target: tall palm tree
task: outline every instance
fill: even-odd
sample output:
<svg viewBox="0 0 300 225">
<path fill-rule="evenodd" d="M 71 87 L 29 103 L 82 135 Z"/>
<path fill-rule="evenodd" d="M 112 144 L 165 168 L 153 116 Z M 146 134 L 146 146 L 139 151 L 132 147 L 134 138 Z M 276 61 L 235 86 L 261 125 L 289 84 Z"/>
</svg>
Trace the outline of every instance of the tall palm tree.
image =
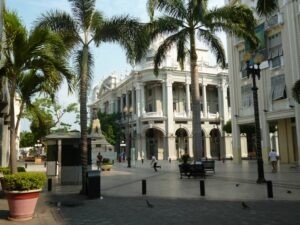
<svg viewBox="0 0 300 225">
<path fill-rule="evenodd" d="M 3 16 L 4 20 L 4 31 L 5 39 L 2 50 L 4 57 L 4 63 L 0 71 L 0 75 L 7 77 L 9 85 L 9 92 L 10 98 L 9 102 L 10 128 L 10 166 L 13 173 L 17 172 L 16 145 L 16 133 L 18 129 L 21 116 L 25 103 L 30 103 L 31 97 L 38 92 L 51 93 L 56 92 L 65 76 L 69 82 L 72 78 L 72 73 L 69 71 L 65 57 L 66 50 L 63 41 L 60 36 L 49 30 L 37 28 L 28 33 L 26 29 L 22 24 L 16 13 L 5 11 Z M 16 97 L 20 99 L 20 113 L 16 115 L 15 106 Z M 17 121 L 15 120 L 15 116 L 17 116 Z"/>
<path fill-rule="evenodd" d="M 90 51 L 90 46 L 93 42 L 98 46 L 104 42 L 117 42 L 126 50 L 126 54 L 129 62 L 133 62 L 135 58 L 138 59 L 144 54 L 146 50 L 145 46 L 148 42 L 141 40 L 133 43 L 142 27 L 135 18 L 133 19 L 126 16 L 115 17 L 111 19 L 104 18 L 101 12 L 95 9 L 95 0 L 70 0 L 72 15 L 62 11 L 51 11 L 43 15 L 39 20 L 38 26 L 43 27 L 49 27 L 58 32 L 64 37 L 65 41 L 75 52 L 75 62 L 78 72 L 78 77 L 80 86 L 79 96 L 80 94 L 80 116 L 81 138 L 82 182 L 82 188 L 81 193 L 86 193 L 86 186 L 87 156 L 88 152 L 87 145 L 87 93 L 90 82 L 92 78 L 93 57 Z"/>
<path fill-rule="evenodd" d="M 233 5 L 216 8 L 210 10 L 207 8 L 208 0 L 148 0 L 148 11 L 153 21 L 150 25 L 151 37 L 153 39 L 162 34 L 168 36 L 159 47 L 155 56 L 154 63 L 155 67 L 154 70 L 157 75 L 160 64 L 165 57 L 167 52 L 173 44 L 177 46 L 177 59 L 182 67 L 187 55 L 190 59 L 191 83 L 193 122 L 192 120 L 193 132 L 193 151 L 195 159 L 200 159 L 203 153 L 202 142 L 202 132 L 201 128 L 199 80 L 196 47 L 197 42 L 196 38 L 206 43 L 217 58 L 217 62 L 225 67 L 225 55 L 222 43 L 216 35 L 216 31 L 225 31 L 237 36 L 243 37 L 255 44 L 257 41 L 254 34 L 255 20 L 250 9 L 243 6 Z M 155 9 L 163 13 L 164 16 L 154 19 L 154 13 Z"/>
</svg>

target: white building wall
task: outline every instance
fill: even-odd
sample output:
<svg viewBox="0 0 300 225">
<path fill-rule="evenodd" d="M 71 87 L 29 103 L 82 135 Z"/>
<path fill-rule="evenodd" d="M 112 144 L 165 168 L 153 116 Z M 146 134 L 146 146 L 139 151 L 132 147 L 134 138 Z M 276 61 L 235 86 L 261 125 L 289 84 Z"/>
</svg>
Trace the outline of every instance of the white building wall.
<svg viewBox="0 0 300 225">
<path fill-rule="evenodd" d="M 279 0 L 279 12 L 276 12 L 273 17 L 269 17 L 267 22 L 264 18 L 259 18 L 259 24 L 265 22 L 266 47 L 267 55 L 266 59 L 261 65 L 261 79 L 257 81 L 259 102 L 260 124 L 262 132 L 262 150 L 264 162 L 267 162 L 267 156 L 270 149 L 276 147 L 275 143 L 279 143 L 279 151 L 282 157 L 281 163 L 295 163 L 299 164 L 300 146 L 300 142 L 292 139 L 292 127 L 296 126 L 296 139 L 300 141 L 300 106 L 293 99 L 291 91 L 295 82 L 300 79 L 300 25 L 299 1 Z M 242 86 L 253 83 L 250 79 L 245 78 L 241 79 L 239 51 L 244 50 L 244 40 L 228 35 L 228 42 L 229 74 L 231 94 L 233 142 L 233 147 L 234 157 L 237 162 L 244 153 L 240 140 L 239 127 L 244 124 L 250 124 L 254 122 L 253 111 L 253 105 L 245 106 L 243 97 L 241 91 Z M 279 52 L 280 66 L 274 67 L 272 63 L 273 55 L 271 48 L 271 42 L 267 39 L 277 34 L 281 35 L 282 51 Z M 271 80 L 279 75 L 284 75 L 285 88 L 286 94 L 282 99 L 274 99 L 274 85 Z M 271 124 L 275 124 L 282 135 L 278 137 L 278 141 L 270 140 L 269 128 Z M 240 3 L 245 4 L 254 9 L 257 1 L 243 0 Z M 291 143 L 296 142 L 296 146 Z M 298 155 L 298 159 L 293 156 Z M 287 128 L 288 126 L 288 130 L 282 131 Z M 284 129 L 283 123 L 286 125 Z"/>
</svg>

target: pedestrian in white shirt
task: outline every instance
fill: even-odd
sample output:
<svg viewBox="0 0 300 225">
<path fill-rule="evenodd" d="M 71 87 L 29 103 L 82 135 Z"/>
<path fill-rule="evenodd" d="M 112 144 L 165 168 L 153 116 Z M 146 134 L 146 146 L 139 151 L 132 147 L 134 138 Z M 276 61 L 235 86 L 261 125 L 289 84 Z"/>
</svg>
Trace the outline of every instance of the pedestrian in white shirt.
<svg viewBox="0 0 300 225">
<path fill-rule="evenodd" d="M 272 172 L 277 172 L 277 166 L 278 156 L 275 150 L 273 148 L 269 153 L 269 161 L 271 161 L 272 168 Z"/>
</svg>

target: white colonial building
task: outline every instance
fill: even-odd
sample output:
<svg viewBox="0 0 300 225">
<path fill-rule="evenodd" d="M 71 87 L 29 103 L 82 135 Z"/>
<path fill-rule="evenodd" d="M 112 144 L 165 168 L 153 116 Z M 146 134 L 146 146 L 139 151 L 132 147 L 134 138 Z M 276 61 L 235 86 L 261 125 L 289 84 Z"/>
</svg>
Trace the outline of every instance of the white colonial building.
<svg viewBox="0 0 300 225">
<path fill-rule="evenodd" d="M 257 35 L 260 40 L 260 47 L 258 52 L 264 55 L 265 59 L 261 65 L 261 79 L 257 80 L 258 92 L 260 124 L 262 137 L 262 152 L 264 161 L 268 162 L 268 153 L 272 147 L 280 154 L 280 161 L 283 163 L 299 163 L 300 145 L 300 106 L 294 100 L 292 96 L 292 88 L 295 82 L 300 79 L 300 2 L 289 0 L 279 0 L 279 11 L 268 18 L 258 18 L 258 25 L 256 31 Z M 245 124 L 254 124 L 254 118 L 252 90 L 252 80 L 247 78 L 243 56 L 244 52 L 248 51 L 246 43 L 241 39 L 230 36 L 228 36 L 228 45 L 229 73 L 231 96 L 233 141 L 233 153 L 234 159 L 239 160 L 242 152 L 242 145 L 240 141 L 240 127 Z M 247 5 L 255 11 L 256 1 L 250 0 L 241 0 L 240 2 Z M 277 132 L 270 134 L 270 126 L 277 128 Z"/>
<path fill-rule="evenodd" d="M 109 114 L 114 112 L 122 113 L 122 118 L 120 122 L 120 129 L 124 130 L 126 134 L 123 138 L 126 139 L 127 151 L 130 147 L 133 159 L 149 159 L 153 154 L 159 159 L 176 159 L 186 152 L 193 156 L 192 141 L 192 131 L 191 92 L 190 87 L 191 81 L 189 69 L 189 62 L 186 62 L 185 69 L 182 71 L 176 61 L 176 53 L 174 48 L 168 55 L 165 61 L 162 65 L 158 76 L 155 76 L 153 70 L 153 58 L 158 45 L 154 43 L 144 60 L 122 79 L 116 75 L 110 75 L 95 87 L 91 106 L 91 113 L 100 110 Z M 227 70 L 223 70 L 216 66 L 210 66 L 207 61 L 210 55 L 207 50 L 199 49 L 198 52 L 200 81 L 199 79 L 202 102 L 202 109 L 201 113 L 203 137 L 204 156 L 208 158 L 232 158 L 232 153 L 231 136 L 224 133 L 222 127 L 231 118 L 228 83 L 228 75 Z"/>
</svg>

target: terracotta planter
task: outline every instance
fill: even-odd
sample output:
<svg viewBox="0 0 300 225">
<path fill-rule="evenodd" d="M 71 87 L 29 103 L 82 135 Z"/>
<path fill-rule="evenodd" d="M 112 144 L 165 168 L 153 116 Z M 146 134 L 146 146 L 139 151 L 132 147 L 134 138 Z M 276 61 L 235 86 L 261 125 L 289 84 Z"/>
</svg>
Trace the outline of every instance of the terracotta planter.
<svg viewBox="0 0 300 225">
<path fill-rule="evenodd" d="M 32 219 L 32 218 L 34 214 L 36 205 L 41 189 L 37 189 L 39 190 L 21 191 L 3 191 L 5 192 L 5 196 L 8 202 L 9 210 L 9 215 L 8 219 L 10 220 L 17 221 L 24 221 Z"/>
</svg>

